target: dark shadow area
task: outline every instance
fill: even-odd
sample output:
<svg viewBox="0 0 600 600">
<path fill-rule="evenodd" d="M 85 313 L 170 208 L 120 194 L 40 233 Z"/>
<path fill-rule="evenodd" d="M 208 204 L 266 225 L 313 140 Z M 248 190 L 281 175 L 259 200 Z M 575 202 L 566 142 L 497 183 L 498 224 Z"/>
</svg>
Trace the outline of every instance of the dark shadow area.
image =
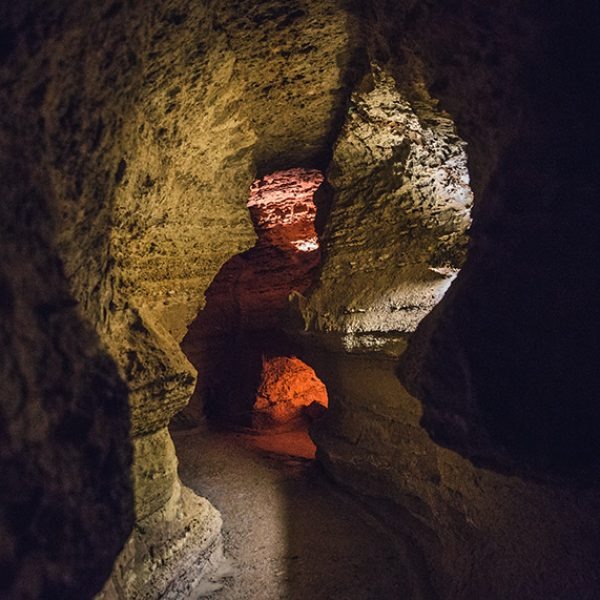
<svg viewBox="0 0 600 600">
<path fill-rule="evenodd" d="M 4 230 L 1 240 L 3 260 L 0 269 L 0 398 L 0 598 L 49 598 L 73 599 L 92 596 L 100 590 L 133 527 L 134 513 L 131 477 L 132 447 L 129 439 L 130 419 L 127 390 L 115 364 L 86 320 L 82 316 L 67 284 L 61 262 L 55 250 L 31 225 L 18 217 L 11 222 L 0 208 Z M 32 202 L 44 202 L 43 197 L 30 194 L 29 198 L 18 198 L 24 216 L 32 208 Z"/>
<path fill-rule="evenodd" d="M 469 142 L 470 169 L 477 198 L 471 248 L 467 263 L 441 304 L 421 324 L 400 366 L 399 375 L 424 405 L 423 425 L 437 443 L 455 450 L 478 465 L 535 478 L 597 484 L 600 472 L 598 357 L 600 353 L 598 294 L 600 289 L 597 240 L 600 221 L 592 206 L 597 200 L 598 183 L 597 154 L 589 150 L 592 99 L 598 98 L 598 77 L 590 62 L 600 12 L 590 6 L 573 12 L 559 1 L 542 10 L 523 5 L 515 16 L 498 6 L 484 13 L 474 5 L 462 3 L 461 23 L 450 21 L 454 8 L 440 5 L 435 12 L 414 14 L 416 28 L 426 23 L 430 36 L 417 50 L 430 71 L 431 90 L 455 118 L 460 135 Z M 444 61 L 447 46 L 457 39 L 474 48 L 478 41 L 462 35 L 475 23 L 489 31 L 490 56 L 484 62 L 475 52 L 453 66 Z M 476 104 L 487 118 L 480 123 L 468 118 L 469 107 Z M 488 83 L 502 80 L 503 93 Z M 501 59 L 511 53 L 513 62 Z M 461 78 L 451 77 L 460 70 Z"/>
</svg>

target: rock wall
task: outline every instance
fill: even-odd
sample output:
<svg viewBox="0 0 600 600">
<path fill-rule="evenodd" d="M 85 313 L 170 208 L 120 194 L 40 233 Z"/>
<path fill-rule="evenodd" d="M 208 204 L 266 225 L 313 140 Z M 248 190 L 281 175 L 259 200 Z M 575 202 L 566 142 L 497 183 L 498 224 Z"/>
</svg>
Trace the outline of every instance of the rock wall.
<svg viewBox="0 0 600 600">
<path fill-rule="evenodd" d="M 252 421 L 252 426 L 256 429 L 292 428 L 313 418 L 319 418 L 325 411 L 328 404 L 327 390 L 323 384 L 316 376 L 314 370 L 296 357 L 285 357 L 280 356 L 263 360 L 260 383 L 257 392 Z"/>
<path fill-rule="evenodd" d="M 312 365 L 329 392 L 329 407 L 324 417 L 313 426 L 312 435 L 318 447 L 317 457 L 336 481 L 361 497 L 386 528 L 395 534 L 411 559 L 415 578 L 413 593 L 415 597 L 448 599 L 483 598 L 594 598 L 600 580 L 596 557 L 600 539 L 595 517 L 600 507 L 596 489 L 535 482 L 477 467 L 464 457 L 435 443 L 421 424 L 423 406 L 399 382 L 396 372 L 398 361 L 406 347 L 406 339 L 388 340 L 386 348 L 378 351 L 353 349 L 350 353 L 341 340 L 333 340 L 333 334 L 305 334 L 306 351 L 302 356 Z"/>
<path fill-rule="evenodd" d="M 0 71 L 0 243 L 2 247 L 0 336 L 2 347 L 0 362 L 0 596 L 4 598 L 79 598 L 92 596 L 108 577 L 116 556 L 131 532 L 134 518 L 131 476 L 132 446 L 129 435 L 129 411 L 126 386 L 94 327 L 98 319 L 89 319 L 91 303 L 99 308 L 102 291 L 96 286 L 107 258 L 102 190 L 105 181 L 92 179 L 85 188 L 89 203 L 82 202 L 78 170 L 71 173 L 69 191 L 54 182 L 57 170 L 75 168 L 67 159 L 80 142 L 87 153 L 93 136 L 67 140 L 60 132 L 70 126 L 69 91 L 80 73 L 78 60 L 68 76 L 58 65 L 68 58 L 58 48 L 72 30 L 58 33 L 60 12 L 56 6 L 33 7 L 29 14 L 23 4 L 0 7 L 1 36 Z M 85 264 L 64 260 L 60 241 L 70 214 L 80 212 L 80 217 L 68 224 L 88 253 Z M 87 279 L 91 287 L 84 300 L 72 284 L 75 271 L 80 280 Z M 63 96 L 57 91 L 58 81 L 67 85 Z M 85 225 L 83 214 L 97 203 Z M 87 237 L 88 229 L 96 227 L 96 236 Z M 45 46 L 45 39 L 55 39 L 53 47 Z M 110 159 L 99 168 L 100 177 Z"/>
<path fill-rule="evenodd" d="M 462 263 L 466 247 L 466 230 L 469 225 L 472 200 L 463 142 L 459 138 L 448 115 L 435 110 L 434 104 L 423 92 L 411 102 L 419 90 L 401 90 L 390 74 L 376 65 L 353 95 L 347 119 L 336 143 L 327 178 L 334 192 L 323 244 L 324 259 L 318 282 L 307 303 L 300 301 L 305 328 L 320 331 L 341 331 L 349 333 L 411 331 L 439 300 Z"/>
<path fill-rule="evenodd" d="M 488 8 L 471 1 L 397 3 L 375 1 L 360 8 L 372 32 L 371 55 L 383 65 L 417 117 L 424 114 L 418 103 L 429 96 L 428 110 L 455 121 L 457 134 L 465 140 L 475 204 L 467 259 L 446 294 L 414 296 L 413 273 L 384 264 L 375 270 L 373 258 L 384 253 L 387 230 L 393 231 L 395 220 L 377 208 L 390 202 L 390 189 L 402 189 L 392 173 L 381 177 L 388 185 L 377 188 L 370 165 L 386 145 L 347 144 L 368 126 L 377 130 L 379 112 L 349 113 L 334 153 L 330 177 L 335 191 L 331 219 L 325 232 L 323 275 L 313 293 L 297 299 L 307 360 L 327 386 L 331 403 L 326 417 L 313 432 L 322 462 L 338 481 L 361 495 L 411 549 L 422 582 L 417 594 L 442 598 L 593 598 L 597 591 L 600 572 L 592 557 L 600 546 L 600 531 L 593 516 L 597 513 L 598 423 L 594 369 L 597 333 L 586 325 L 590 298 L 597 296 L 596 258 L 592 241 L 599 221 L 591 201 L 598 184 L 586 150 L 584 126 L 597 90 L 590 69 L 592 12 L 570 10 L 558 1 L 544 11 L 516 2 Z M 359 168 L 349 172 L 358 184 L 335 190 L 340 157 Z M 407 257 L 426 257 L 427 239 L 419 227 Z M 355 91 L 355 99 L 375 98 L 376 84 Z M 414 309 L 394 314 L 389 307 L 393 303 Z M 435 189 L 428 189 L 425 197 L 436 198 Z"/>
<path fill-rule="evenodd" d="M 33 483 L 49 476 L 56 488 L 46 502 L 58 515 L 50 521 L 38 505 L 26 510 L 24 518 L 41 511 L 32 532 L 10 512 L 23 484 L 7 477 L 2 527 L 13 542 L 2 556 L 7 565 L 35 563 L 39 578 L 18 571 L 2 585 L 16 598 L 27 585 L 33 598 L 46 589 L 63 597 L 87 597 L 96 592 L 131 525 L 131 509 L 134 504 L 137 522 L 103 597 L 178 597 L 195 584 L 190 572 L 201 574 L 203 560 L 219 553 L 219 516 L 209 504 L 180 487 L 173 447 L 166 428 L 172 416 L 185 405 L 194 388 L 195 372 L 177 346 L 202 301 L 202 294 L 225 260 L 252 245 L 255 237 L 244 202 L 257 165 L 278 161 L 295 164 L 322 161 L 349 88 L 358 32 L 355 17 L 336 3 L 237 3 L 174 1 L 165 4 L 113 2 L 85 3 L 56 1 L 4 4 L 1 9 L 2 127 L 3 184 L 6 188 L 6 226 L 20 225 L 1 242 L 11 248 L 5 267 L 11 283 L 5 294 L 8 345 L 21 357 L 7 365 L 9 396 L 30 409 L 6 419 L 6 457 L 36 473 L 22 499 L 39 496 Z M 73 423 L 63 435 L 78 438 L 65 448 L 54 436 L 55 424 L 45 430 L 27 420 L 46 413 Z M 62 366 L 65 395 L 52 383 L 31 385 L 55 358 Z M 31 339 L 23 347 L 37 356 L 22 379 L 16 366 L 26 364 L 16 326 L 31 320 Z M 41 273 L 42 282 L 20 286 L 18 261 L 31 262 L 30 276 Z M 62 540 L 62 550 L 50 557 L 49 538 Z M 80 501 L 83 512 L 69 515 L 69 506 Z M 31 316 L 38 306 L 48 326 Z M 103 517 L 81 521 L 98 508 Z M 128 467 L 133 446 L 134 462 L 130 481 Z M 53 474 L 68 463 L 69 468 L 54 480 Z M 81 416 L 83 398 L 90 416 Z M 35 557 L 24 563 L 27 551 Z M 72 533 L 80 528 L 81 541 Z"/>
<path fill-rule="evenodd" d="M 53 598 L 76 599 L 94 594 L 109 575 L 114 559 L 131 531 L 134 519 L 130 471 L 132 458 L 126 385 L 120 379 L 116 365 L 82 315 L 70 290 L 51 235 L 57 221 L 52 205 L 54 199 L 36 173 L 27 170 L 14 152 L 20 140 L 3 135 L 0 150 L 2 203 L 0 210 L 2 258 L 0 269 L 0 397 L 0 598 Z M 3 109 L 0 123 L 5 133 L 7 111 Z"/>
<path fill-rule="evenodd" d="M 597 479 L 599 446 L 596 365 L 598 337 L 585 315 L 598 296 L 597 257 L 594 240 L 599 216 L 594 206 L 598 180 L 586 143 L 594 99 L 598 98 L 597 80 L 588 66 L 594 53 L 592 30 L 598 23 L 598 11 L 582 9 L 572 12 L 565 3 L 555 2 L 545 10 L 513 2 L 486 12 L 469 2 L 460 2 L 455 9 L 435 3 L 415 9 L 412 18 L 417 29 L 427 24 L 430 36 L 426 43 L 411 36 L 410 45 L 436 94 L 455 117 L 459 130 L 469 143 L 469 155 L 478 202 L 468 260 L 444 306 L 426 324 L 406 360 L 402 375 L 425 405 L 424 423 L 435 439 L 480 463 L 514 472 Z M 442 57 L 460 39 L 457 59 L 444 62 Z"/>
</svg>

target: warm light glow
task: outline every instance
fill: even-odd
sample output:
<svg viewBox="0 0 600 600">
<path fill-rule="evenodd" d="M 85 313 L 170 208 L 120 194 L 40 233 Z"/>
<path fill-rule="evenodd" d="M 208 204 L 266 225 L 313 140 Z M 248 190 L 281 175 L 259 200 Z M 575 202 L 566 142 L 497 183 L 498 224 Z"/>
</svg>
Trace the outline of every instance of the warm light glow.
<svg viewBox="0 0 600 600">
<path fill-rule="evenodd" d="M 295 240 L 290 243 L 301 252 L 309 252 L 317 250 L 319 247 L 318 238 L 313 238 L 305 240 Z"/>
<path fill-rule="evenodd" d="M 273 173 L 255 181 L 251 187 L 249 200 L 247 205 L 252 216 L 259 239 L 259 244 L 279 247 L 285 249 L 294 249 L 303 252 L 310 252 L 318 249 L 319 244 L 314 225 L 317 210 L 314 200 L 314 194 L 323 182 L 324 177 L 321 171 L 297 168 Z"/>
<path fill-rule="evenodd" d="M 311 419 L 321 416 L 328 404 L 327 392 L 325 386 L 319 379 L 313 369 L 296 357 L 289 357 L 281 356 L 272 358 L 263 358 L 261 379 L 254 408 L 255 414 L 253 418 L 253 425 L 259 428 L 282 425 L 304 417 Z"/>
</svg>

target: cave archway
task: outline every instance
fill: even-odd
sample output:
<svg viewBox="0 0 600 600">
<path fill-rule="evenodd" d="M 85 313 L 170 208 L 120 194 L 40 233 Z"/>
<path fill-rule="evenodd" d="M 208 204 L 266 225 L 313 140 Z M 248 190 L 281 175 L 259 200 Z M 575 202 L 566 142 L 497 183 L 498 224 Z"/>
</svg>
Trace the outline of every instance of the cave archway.
<svg viewBox="0 0 600 600">
<path fill-rule="evenodd" d="M 182 348 L 199 373 L 198 382 L 190 404 L 175 422 L 198 422 L 206 415 L 237 426 L 250 427 L 282 426 L 301 419 L 304 406 L 314 405 L 303 413 L 306 418 L 316 418 L 319 413 L 318 406 L 327 406 L 326 390 L 311 368 L 294 355 L 297 344 L 284 332 L 289 314 L 289 298 L 291 294 L 303 294 L 312 286 L 320 264 L 321 256 L 318 233 L 315 227 L 319 203 L 324 211 L 324 175 L 317 169 L 293 168 L 272 173 L 254 181 L 249 190 L 247 206 L 254 224 L 257 240 L 253 248 L 230 259 L 221 269 L 206 291 L 206 303 L 190 327 L 182 343 Z"/>
</svg>

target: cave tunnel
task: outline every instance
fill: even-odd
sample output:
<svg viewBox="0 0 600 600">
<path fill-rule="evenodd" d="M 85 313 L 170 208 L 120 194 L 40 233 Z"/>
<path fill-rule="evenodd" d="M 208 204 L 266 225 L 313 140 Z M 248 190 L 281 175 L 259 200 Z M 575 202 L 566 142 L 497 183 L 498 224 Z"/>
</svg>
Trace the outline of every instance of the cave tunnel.
<svg viewBox="0 0 600 600">
<path fill-rule="evenodd" d="M 0 5 L 0 598 L 80 600 L 397 599 L 589 599 L 600 598 L 600 483 L 598 169 L 591 143 L 597 136 L 599 10 L 558 0 L 542 5 L 514 0 L 484 4 L 467 0 L 261 0 L 219 1 L 24 0 Z"/>
<path fill-rule="evenodd" d="M 274 172 L 254 181 L 250 188 L 247 204 L 257 237 L 255 245 L 250 249 L 233 257 L 225 263 L 205 292 L 205 305 L 191 324 L 182 343 L 182 349 L 199 373 L 196 389 L 188 406 L 175 418 L 175 422 L 197 423 L 205 414 L 241 426 L 282 426 L 296 418 L 300 419 L 303 406 L 307 407 L 306 414 L 317 414 L 316 405 L 327 405 L 327 393 L 311 368 L 298 358 L 293 337 L 285 335 L 286 319 L 290 293 L 303 294 L 310 288 L 320 261 L 319 239 L 315 226 L 317 210 L 315 197 L 323 197 L 324 176 L 319 170 L 297 168 Z"/>
</svg>

